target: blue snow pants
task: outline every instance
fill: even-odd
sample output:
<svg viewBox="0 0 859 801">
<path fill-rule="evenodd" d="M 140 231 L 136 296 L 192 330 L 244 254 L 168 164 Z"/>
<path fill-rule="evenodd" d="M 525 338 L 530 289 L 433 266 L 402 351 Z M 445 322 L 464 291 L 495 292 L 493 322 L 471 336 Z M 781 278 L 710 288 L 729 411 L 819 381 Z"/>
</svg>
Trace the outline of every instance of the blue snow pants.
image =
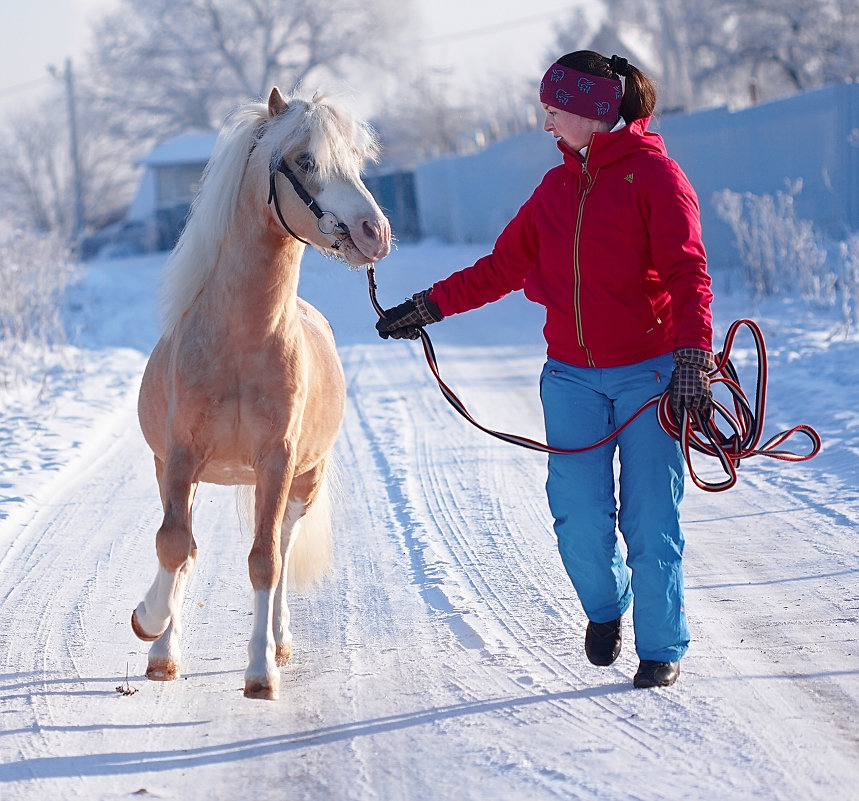
<svg viewBox="0 0 859 801">
<path fill-rule="evenodd" d="M 684 466 L 679 444 L 662 430 L 652 406 L 608 444 L 581 454 L 549 455 L 547 493 L 562 561 L 589 620 L 604 623 L 620 617 L 632 603 L 636 651 L 641 660 L 677 661 L 686 653 L 689 637 L 684 607 L 682 561 L 684 541 L 679 522 L 679 503 L 683 494 Z M 674 365 L 671 353 L 633 365 L 611 368 L 584 368 L 549 359 L 543 368 L 540 385 L 548 443 L 556 448 L 577 448 L 587 446 L 607 435 L 632 416 L 649 399 L 665 391 Z M 619 453 L 619 505 L 615 494 L 614 453 Z M 626 546 L 626 561 L 622 554 L 616 529 L 620 530 Z"/>
</svg>

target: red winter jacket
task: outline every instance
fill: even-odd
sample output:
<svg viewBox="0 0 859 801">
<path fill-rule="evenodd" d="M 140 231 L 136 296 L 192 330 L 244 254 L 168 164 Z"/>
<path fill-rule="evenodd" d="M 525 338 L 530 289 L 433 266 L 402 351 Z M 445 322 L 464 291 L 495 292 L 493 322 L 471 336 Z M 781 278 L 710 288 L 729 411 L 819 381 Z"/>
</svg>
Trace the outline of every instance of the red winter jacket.
<svg viewBox="0 0 859 801">
<path fill-rule="evenodd" d="M 445 316 L 476 308 L 523 287 L 528 298 L 546 307 L 545 335 L 548 356 L 574 365 L 604 367 L 629 365 L 685 346 L 711 350 L 710 283 L 702 241 L 697 197 L 683 171 L 667 154 L 661 136 L 646 131 L 649 118 L 643 118 L 615 132 L 593 133 L 585 158 L 559 141 L 565 163 L 549 171 L 537 189 L 499 236 L 490 255 L 434 284 L 429 295 Z"/>
</svg>

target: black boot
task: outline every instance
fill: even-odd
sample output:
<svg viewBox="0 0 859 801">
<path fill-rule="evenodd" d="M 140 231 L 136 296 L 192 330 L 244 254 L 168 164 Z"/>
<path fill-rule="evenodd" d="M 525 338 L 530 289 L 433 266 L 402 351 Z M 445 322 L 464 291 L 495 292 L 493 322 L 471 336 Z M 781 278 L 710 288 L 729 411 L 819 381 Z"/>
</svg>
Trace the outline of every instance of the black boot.
<svg viewBox="0 0 859 801">
<path fill-rule="evenodd" d="M 679 661 L 669 662 L 664 662 L 649 660 L 641 660 L 639 667 L 634 677 L 633 682 L 635 688 L 647 688 L 669 686 L 673 684 L 680 674 Z"/>
<path fill-rule="evenodd" d="M 593 664 L 599 666 L 609 666 L 616 660 L 621 650 L 622 640 L 622 618 L 604 623 L 589 622 L 587 627 L 585 641 L 585 650 L 588 660 Z"/>
</svg>

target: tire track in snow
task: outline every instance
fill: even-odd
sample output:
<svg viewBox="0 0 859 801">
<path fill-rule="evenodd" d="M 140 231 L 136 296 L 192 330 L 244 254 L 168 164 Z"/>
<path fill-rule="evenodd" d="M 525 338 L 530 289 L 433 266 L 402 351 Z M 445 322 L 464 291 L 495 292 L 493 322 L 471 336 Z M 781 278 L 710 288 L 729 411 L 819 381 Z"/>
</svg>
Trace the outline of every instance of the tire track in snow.
<svg viewBox="0 0 859 801">
<path fill-rule="evenodd" d="M 442 635 L 426 643 L 427 625 L 417 622 L 402 646 L 407 660 L 419 659 L 418 676 L 413 675 L 417 666 L 406 664 L 404 668 L 411 681 L 423 682 L 424 703 L 429 704 L 429 722 L 433 721 L 432 707 L 444 710 L 437 700 L 453 693 L 458 704 L 483 706 L 487 696 L 510 697 L 510 682 L 500 681 L 497 670 L 488 671 L 482 667 L 483 648 L 468 647 L 473 643 L 462 641 L 462 631 L 457 625 L 451 626 L 451 614 L 445 610 L 452 599 L 439 601 L 438 595 L 427 593 L 426 581 L 446 580 L 444 569 L 434 558 L 436 554 L 430 532 L 415 532 L 403 537 L 402 529 L 420 518 L 400 459 L 411 440 L 411 430 L 400 403 L 389 403 L 390 392 L 383 374 L 378 374 L 367 354 L 351 350 L 343 354 L 347 373 L 357 377 L 349 381 L 350 395 L 343 435 L 345 464 L 352 469 L 349 496 L 357 501 L 365 495 L 381 500 L 385 506 L 383 513 L 376 507 L 372 512 L 376 528 L 389 526 L 386 536 L 390 544 L 373 552 L 376 559 L 383 560 L 390 556 L 390 545 L 395 546 L 394 561 L 405 562 L 404 571 L 411 579 L 414 595 L 427 615 L 426 624 Z M 433 727 L 443 731 L 445 741 L 460 754 L 468 753 L 475 745 L 468 739 L 462 739 L 461 727 L 440 711 Z M 514 704 L 500 716 L 495 714 L 485 723 L 488 732 L 508 725 L 508 718 L 518 719 L 521 715 Z M 496 744 L 491 750 L 498 753 L 504 763 L 515 764 L 519 758 L 516 752 Z M 366 772 L 378 774 L 377 755 L 365 754 Z M 560 797 L 547 786 L 541 791 L 538 784 L 531 787 L 546 798 Z M 399 444 L 393 431 L 405 431 L 408 444 Z M 402 667 L 389 664 L 390 655 L 384 654 L 387 668 L 399 673 Z M 363 648 L 356 652 L 356 666 L 362 665 Z M 492 742 L 503 741 L 503 736 L 487 735 Z M 392 591 L 380 587 L 373 590 L 373 595 Z M 420 550 L 417 555 L 410 553 L 410 545 Z M 371 469 L 361 469 L 360 464 L 369 462 Z M 401 607 L 393 615 L 399 619 L 403 613 Z M 414 746 L 424 752 L 426 742 Z M 482 746 L 476 757 L 482 760 L 484 750 Z M 414 775 L 403 779 L 413 784 Z M 427 535 L 423 541 L 417 541 L 421 534 Z M 400 485 L 392 492 L 391 483 Z M 377 459 L 367 459 L 372 452 Z"/>
<path fill-rule="evenodd" d="M 104 602 L 105 567 L 113 562 L 113 524 L 133 478 L 134 449 L 130 445 L 135 420 L 133 410 L 126 407 L 105 421 L 98 438 L 70 468 L 62 472 L 40 496 L 44 499 L 23 527 L 16 525 L 0 571 L 0 614 L 10 647 L 4 649 L 4 675 L 0 689 L 0 702 L 5 720 L 22 729 L 22 735 L 15 738 L 23 759 L 63 750 L 61 744 L 76 727 L 66 703 L 70 696 L 92 696 L 94 704 L 124 673 L 124 665 L 92 664 L 92 651 L 107 656 L 115 646 L 110 629 L 91 632 L 87 622 L 95 612 L 93 604 Z M 130 469 L 105 474 L 105 466 L 114 463 Z M 98 475 L 98 493 L 92 493 L 87 485 Z M 26 735 L 31 730 L 40 732 L 37 740 Z M 27 699 L 24 708 L 19 707 L 15 699 Z"/>
<path fill-rule="evenodd" d="M 416 428 L 420 433 L 430 432 L 417 449 L 416 462 L 421 494 L 458 568 L 474 595 L 464 600 L 468 607 L 483 606 L 490 612 L 489 628 L 504 632 L 492 659 L 507 668 L 520 667 L 519 677 L 505 676 L 512 684 L 528 686 L 531 691 L 580 689 L 592 685 L 597 675 L 617 692 L 629 689 L 629 677 L 619 663 L 608 669 L 596 669 L 586 663 L 583 656 L 584 617 L 565 572 L 559 568 L 551 581 L 544 565 L 560 563 L 551 532 L 541 539 L 521 524 L 533 518 L 528 510 L 538 506 L 534 498 L 545 499 L 543 486 L 529 486 L 531 504 L 504 504 L 513 492 L 521 492 L 523 483 L 518 474 L 527 459 L 534 468 L 535 455 L 492 440 L 454 418 L 458 441 L 453 454 L 448 450 L 440 460 L 437 432 L 443 430 L 446 408 L 434 394 L 421 393 L 418 413 L 430 423 Z M 577 707 L 550 701 L 556 713 L 585 728 L 593 718 L 593 705 L 616 721 L 615 725 L 629 738 L 628 747 L 650 750 L 651 734 L 637 720 L 632 709 L 628 715 L 619 715 L 616 699 L 594 691 L 587 703 Z M 499 528 L 487 547 L 482 544 L 486 534 L 474 530 L 469 513 L 484 509 L 489 498 L 492 511 L 483 518 Z M 510 570 L 511 560 L 525 553 L 517 544 L 529 539 L 528 557 L 522 560 L 529 580 L 522 580 Z M 456 387 L 463 387 L 480 402 L 480 387 L 473 387 L 464 374 L 455 378 Z M 559 594 L 568 603 L 558 616 L 547 618 L 545 609 L 555 604 Z M 457 471 L 464 473 L 471 487 L 463 497 L 464 485 L 450 480 Z M 545 627 L 534 627 L 536 621 L 551 622 L 556 637 L 547 640 Z M 461 360 L 449 357 L 446 364 L 454 375 Z M 550 526 L 548 508 L 542 509 L 543 526 Z M 478 499 L 478 507 L 468 502 L 472 497 Z M 459 470 L 450 470 L 452 459 Z M 449 574 L 448 581 L 456 582 L 456 577 Z M 536 469 L 545 471 L 544 463 Z"/>
<path fill-rule="evenodd" d="M 460 442 L 440 461 L 436 459 L 439 434 L 449 422 L 442 413 L 448 410 L 431 391 L 410 392 L 407 403 L 396 391 L 383 366 L 365 363 L 350 384 L 350 396 L 380 475 L 389 477 L 387 493 L 405 528 L 413 527 L 420 535 L 404 535 L 411 559 L 419 564 L 415 574 L 427 605 L 437 612 L 457 608 L 473 613 L 476 606 L 489 611 L 489 620 L 478 619 L 495 641 L 488 646 L 481 633 L 472 670 L 481 678 L 472 690 L 474 697 L 485 697 L 486 687 L 493 684 L 503 693 L 527 691 L 539 695 L 544 686 L 547 696 L 559 691 L 580 690 L 590 684 L 575 666 L 582 658 L 564 659 L 544 644 L 542 632 L 536 633 L 523 622 L 534 616 L 530 600 L 515 612 L 509 599 L 509 580 L 499 581 L 498 567 L 507 575 L 506 553 L 481 554 L 465 532 L 470 528 L 461 510 L 471 508 L 460 487 L 451 483 L 452 477 L 466 468 L 467 481 L 478 484 L 478 497 L 497 497 L 500 489 L 492 484 L 503 471 L 494 468 L 498 453 L 479 436 L 466 429 Z M 639 726 L 633 715 L 619 719 L 612 700 L 605 700 L 599 688 L 590 695 L 590 701 L 616 722 L 628 739 L 626 746 L 642 752 L 649 748 L 650 735 Z M 592 709 L 547 698 L 545 706 L 556 716 L 586 730 L 592 721 Z M 427 503 L 427 515 L 439 529 L 441 541 L 434 541 L 421 523 L 423 516 L 414 506 Z M 495 542 L 513 543 L 522 532 L 502 517 L 499 522 L 504 531 Z M 422 371 L 422 362 L 413 355 L 409 362 L 409 376 L 415 366 Z M 451 598 L 451 592 L 463 592 L 463 577 L 469 592 L 460 600 Z M 543 573 L 540 556 L 533 556 L 534 574 Z M 425 552 L 430 547 L 438 558 L 428 567 Z M 544 598 L 554 598 L 554 585 L 541 590 Z M 611 691 L 625 690 L 628 679 L 623 679 Z M 368 419 L 367 406 L 377 410 L 372 422 Z M 449 552 L 446 560 L 438 550 L 441 545 Z M 426 581 L 432 581 L 432 594 L 427 594 Z M 461 454 L 467 452 L 466 465 L 460 464 Z M 489 473 L 489 486 L 484 486 L 484 474 Z M 439 604 L 437 592 L 443 592 L 443 602 Z M 610 675 L 616 679 L 620 674 L 614 668 Z M 530 674 L 539 674 L 537 685 Z M 371 370 L 374 383 L 366 381 Z M 414 451 L 413 464 L 407 454 Z M 386 412 L 383 420 L 378 410 Z"/>
<path fill-rule="evenodd" d="M 687 500 L 687 540 L 690 544 L 687 594 L 698 631 L 692 633 L 709 644 L 709 653 L 687 657 L 691 664 L 702 665 L 698 681 L 705 686 L 716 682 L 730 686 L 733 703 L 725 708 L 759 751 L 785 773 L 778 798 L 812 797 L 823 786 L 837 787 L 849 781 L 853 760 L 859 758 L 859 743 L 853 722 L 859 709 L 858 694 L 845 692 L 844 678 L 859 669 L 856 615 L 843 620 L 843 598 L 831 597 L 833 581 L 847 589 L 855 575 L 856 556 L 823 571 L 819 534 L 810 534 L 807 516 L 815 511 L 777 485 L 769 470 L 749 469 L 728 497 L 697 494 Z M 778 739 L 756 730 L 754 723 L 762 717 L 782 721 Z M 769 538 L 766 560 L 754 539 Z M 823 515 L 824 527 L 839 527 L 829 515 Z"/>
<path fill-rule="evenodd" d="M 470 649 L 482 649 L 485 644 L 482 638 L 465 620 L 445 592 L 443 585 L 444 575 L 438 575 L 426 556 L 426 533 L 420 520 L 416 517 L 406 487 L 407 481 L 400 469 L 393 465 L 389 453 L 402 452 L 402 445 L 394 438 L 380 439 L 377 429 L 368 417 L 366 403 L 360 396 L 357 384 L 360 373 L 356 372 L 350 387 L 350 399 L 377 473 L 384 480 L 387 496 L 399 528 L 398 534 L 402 539 L 409 555 L 412 575 L 422 597 L 429 608 L 443 616 L 450 630 L 464 647 Z M 393 419 L 403 420 L 408 419 L 406 402 L 389 398 L 374 399 L 381 407 L 390 412 Z M 414 435 L 414 425 L 406 430 L 406 435 Z"/>
<path fill-rule="evenodd" d="M 448 628 L 460 649 L 431 654 L 431 658 L 448 683 L 453 682 L 459 695 L 470 703 L 483 703 L 489 697 L 517 699 L 523 697 L 523 687 L 487 648 L 482 636 L 461 619 L 464 613 L 473 613 L 473 598 L 464 599 L 466 607 L 450 597 L 445 587 L 455 586 L 447 564 L 439 559 L 438 545 L 449 546 L 447 541 L 438 542 L 425 528 L 420 506 L 423 492 L 411 477 L 410 445 L 421 450 L 425 420 L 415 425 L 412 408 L 393 391 L 385 367 L 372 362 L 364 355 L 350 385 L 350 406 L 375 465 L 374 474 L 386 484 L 384 491 L 399 522 L 396 537 L 402 538 L 418 592 L 430 612 Z M 526 705 L 511 703 L 509 708 L 499 704 L 499 714 L 484 722 L 492 747 L 485 749 L 503 764 L 516 765 L 522 758 L 522 745 L 510 750 L 502 732 L 508 725 L 526 725 L 535 713 Z M 550 771 L 536 781 L 545 797 L 590 799 L 599 788 L 580 777 L 577 781 L 581 794 L 570 792 L 567 775 Z M 535 693 L 526 685 L 524 698 L 531 699 L 555 718 L 566 719 L 581 725 L 581 718 L 571 713 L 570 706 L 554 699 L 553 693 Z M 352 374 L 354 364 L 346 357 L 347 375 Z M 587 732 L 579 731 L 575 739 L 588 739 Z M 409 366 L 421 368 L 421 362 L 412 359 Z M 555 784 L 565 782 L 566 789 L 559 792 Z M 489 735 L 492 730 L 498 730 L 498 736 Z M 431 420 L 428 428 L 436 430 Z"/>
</svg>

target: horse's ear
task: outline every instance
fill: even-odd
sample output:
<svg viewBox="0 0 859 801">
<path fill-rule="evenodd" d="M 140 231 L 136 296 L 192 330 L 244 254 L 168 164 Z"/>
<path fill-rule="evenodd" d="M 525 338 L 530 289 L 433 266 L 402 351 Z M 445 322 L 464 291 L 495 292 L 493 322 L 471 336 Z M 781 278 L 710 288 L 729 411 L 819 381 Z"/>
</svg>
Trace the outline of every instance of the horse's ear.
<svg viewBox="0 0 859 801">
<path fill-rule="evenodd" d="M 268 101 L 268 110 L 270 117 L 274 117 L 286 110 L 288 104 L 286 100 L 283 96 L 278 87 L 275 86 L 271 91 Z"/>
</svg>

